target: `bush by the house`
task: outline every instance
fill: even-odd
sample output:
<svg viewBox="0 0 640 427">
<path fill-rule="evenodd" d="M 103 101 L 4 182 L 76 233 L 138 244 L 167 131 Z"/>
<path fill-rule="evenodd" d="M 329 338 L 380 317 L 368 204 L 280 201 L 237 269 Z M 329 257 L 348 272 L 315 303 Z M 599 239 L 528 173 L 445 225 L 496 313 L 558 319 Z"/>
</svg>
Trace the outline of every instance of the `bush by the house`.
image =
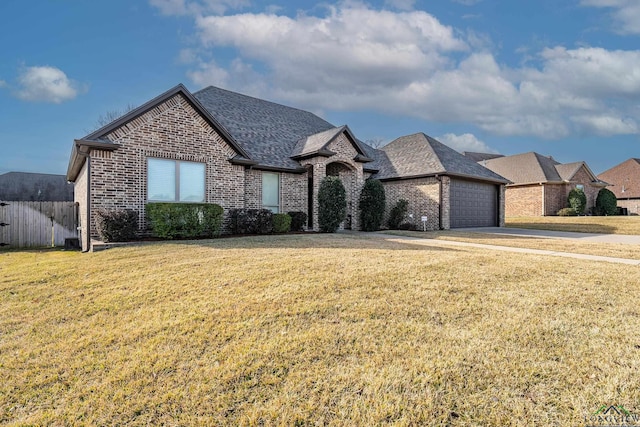
<svg viewBox="0 0 640 427">
<path fill-rule="evenodd" d="M 335 232 L 338 228 L 340 224 L 346 217 L 346 209 L 347 205 L 346 198 L 346 191 L 340 179 L 334 176 L 328 176 L 322 179 L 318 195 L 319 211 L 318 216 L 319 226 L 320 232 Z"/>
<path fill-rule="evenodd" d="M 146 205 L 146 213 L 152 229 L 152 233 L 154 236 L 166 239 L 204 237 L 214 237 L 220 234 L 223 216 L 223 208 L 216 204 L 192 203 L 150 203 Z"/>
<path fill-rule="evenodd" d="M 597 214 L 602 215 L 617 215 L 617 199 L 614 193 L 606 188 L 602 188 L 599 192 L 596 199 L 596 210 Z"/>
<path fill-rule="evenodd" d="M 416 225 L 410 222 L 403 222 L 398 225 L 397 229 L 402 230 L 408 230 L 412 231 L 416 230 Z"/>
<path fill-rule="evenodd" d="M 308 218 L 306 213 L 301 211 L 291 211 L 287 213 L 291 218 L 291 223 L 290 230 L 295 232 L 300 231 L 304 231 L 304 228 L 307 222 L 307 218 Z"/>
<path fill-rule="evenodd" d="M 375 231 L 379 229 L 383 221 L 385 210 L 385 191 L 381 181 L 374 179 L 370 179 L 365 182 L 359 199 L 360 219 L 360 225 L 362 230 L 367 231 Z"/>
<path fill-rule="evenodd" d="M 290 231 L 292 219 L 288 214 L 273 214 L 273 233 L 286 233 Z"/>
<path fill-rule="evenodd" d="M 573 188 L 569 193 L 568 198 L 568 203 L 570 208 L 573 208 L 577 215 L 582 215 L 586 209 L 587 200 L 586 196 L 583 190 L 577 188 Z"/>
<path fill-rule="evenodd" d="M 273 212 L 267 209 L 247 209 L 242 208 L 238 209 L 230 209 L 229 214 L 231 225 L 231 230 L 233 234 L 268 234 L 273 232 Z"/>
<path fill-rule="evenodd" d="M 390 229 L 399 229 L 400 225 L 404 222 L 405 218 L 408 208 L 408 200 L 400 199 L 393 207 L 390 212 L 389 217 L 387 223 Z"/>
<path fill-rule="evenodd" d="M 112 210 L 104 209 L 99 209 L 95 215 L 95 223 L 98 234 L 103 242 L 120 242 L 133 240 L 137 238 L 138 222 L 138 213 L 132 210 L 122 209 L 116 209 Z"/>
<path fill-rule="evenodd" d="M 560 209 L 557 213 L 558 216 L 577 216 L 577 215 L 576 211 L 572 208 L 571 208 L 567 207 L 569 208 L 564 208 Z"/>
</svg>

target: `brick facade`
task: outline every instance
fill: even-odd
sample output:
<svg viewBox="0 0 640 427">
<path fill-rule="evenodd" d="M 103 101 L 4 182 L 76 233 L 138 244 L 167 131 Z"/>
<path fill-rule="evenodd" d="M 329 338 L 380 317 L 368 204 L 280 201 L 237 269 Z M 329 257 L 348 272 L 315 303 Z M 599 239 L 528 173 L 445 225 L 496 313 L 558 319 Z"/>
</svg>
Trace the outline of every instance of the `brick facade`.
<svg viewBox="0 0 640 427">
<path fill-rule="evenodd" d="M 88 160 L 83 166 L 75 182 L 74 189 L 74 199 L 77 204 L 78 202 L 79 210 L 79 215 L 78 222 L 80 229 L 80 242 L 82 250 L 85 251 L 89 250 L 89 231 L 88 204 L 87 206 L 88 200 L 87 196 L 88 194 L 88 170 L 90 163 Z"/>
<path fill-rule="evenodd" d="M 440 222 L 440 181 L 434 177 L 427 177 L 407 180 L 387 181 L 383 183 L 386 199 L 386 207 L 385 220 L 388 218 L 390 211 L 400 199 L 404 199 L 408 201 L 408 207 L 406 221 L 414 225 L 415 229 L 422 229 L 421 216 L 427 216 L 427 230 L 439 230 L 441 225 Z M 443 212 L 443 219 L 448 217 L 448 209 L 447 212 Z M 448 221 L 443 226 L 448 228 Z M 448 184 L 448 177 L 442 177 L 446 178 Z"/>
<path fill-rule="evenodd" d="M 594 207 L 597 195 L 602 186 L 593 184 L 591 176 L 583 165 L 574 175 L 569 183 L 546 183 L 526 185 L 516 185 L 506 186 L 505 205 L 506 216 L 510 217 L 525 216 L 549 216 L 556 215 L 559 210 L 568 206 L 568 195 L 570 191 L 578 185 L 582 185 L 587 199 L 587 203 L 585 213 L 589 212 L 590 208 Z"/>
<path fill-rule="evenodd" d="M 618 199 L 617 204 L 617 206 L 628 209 L 627 210 L 627 214 L 630 215 L 640 215 L 640 199 Z"/>
</svg>

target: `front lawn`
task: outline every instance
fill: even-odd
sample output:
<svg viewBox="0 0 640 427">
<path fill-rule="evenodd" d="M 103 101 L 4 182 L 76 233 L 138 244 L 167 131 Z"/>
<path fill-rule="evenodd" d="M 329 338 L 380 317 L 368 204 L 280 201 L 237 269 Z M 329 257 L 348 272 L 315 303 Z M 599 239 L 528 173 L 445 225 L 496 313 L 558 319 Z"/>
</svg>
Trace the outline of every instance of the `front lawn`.
<svg viewBox="0 0 640 427">
<path fill-rule="evenodd" d="M 640 363 L 640 269 L 612 264 L 461 248 L 430 248 L 352 235 L 288 235 L 146 245 L 88 254 L 58 251 L 0 252 L 0 425 L 381 425 L 585 425 L 584 419 L 603 405 L 621 405 L 634 414 L 640 413 L 640 389 L 636 386 Z"/>
<path fill-rule="evenodd" d="M 576 216 L 572 217 L 550 216 L 544 217 L 510 217 L 506 218 L 506 227 L 560 231 L 592 233 L 609 234 L 619 234 L 640 235 L 640 216 Z"/>
</svg>

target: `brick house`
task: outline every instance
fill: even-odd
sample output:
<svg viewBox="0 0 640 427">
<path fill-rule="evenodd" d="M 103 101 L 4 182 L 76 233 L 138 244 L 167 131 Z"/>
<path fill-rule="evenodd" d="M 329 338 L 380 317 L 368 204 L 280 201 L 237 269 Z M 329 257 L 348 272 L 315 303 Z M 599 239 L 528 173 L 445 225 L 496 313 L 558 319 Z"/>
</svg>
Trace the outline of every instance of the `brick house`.
<svg viewBox="0 0 640 427">
<path fill-rule="evenodd" d="M 609 188 L 616 196 L 618 202 L 618 206 L 627 209 L 627 213 L 636 215 L 640 214 L 640 159 L 636 158 L 631 158 L 599 174 L 598 178 L 610 184 Z"/>
<path fill-rule="evenodd" d="M 595 205 L 595 201 L 599 190 L 607 185 L 596 177 L 584 161 L 562 164 L 550 157 L 533 152 L 515 155 L 499 157 L 480 161 L 482 165 L 508 179 L 511 183 L 506 186 L 505 203 L 506 216 L 543 216 L 556 215 L 559 210 L 567 206 L 568 193 L 574 188 L 582 188 L 587 198 L 587 210 Z"/>
<path fill-rule="evenodd" d="M 196 202 L 217 203 L 227 211 L 233 208 L 268 208 L 275 212 L 302 211 L 308 213 L 308 230 L 318 230 L 318 207 L 317 196 L 322 178 L 328 175 L 339 176 L 347 190 L 348 218 L 340 227 L 358 229 L 358 198 L 365 180 L 372 177 L 381 179 L 387 191 L 389 205 L 401 197 L 409 200 L 413 221 L 418 225 L 423 214 L 428 217 L 429 229 L 448 228 L 452 226 L 504 225 L 504 179 L 422 133 L 397 139 L 382 150 L 377 150 L 358 140 L 347 126 L 336 127 L 312 113 L 214 87 L 208 87 L 192 94 L 182 85 L 178 85 L 102 128 L 74 142 L 66 178 L 75 183 L 75 200 L 80 204 L 80 222 L 82 249 L 88 251 L 97 235 L 92 219 L 97 209 L 131 208 L 139 213 L 141 232 L 145 232 L 145 204 L 151 202 Z"/>
</svg>

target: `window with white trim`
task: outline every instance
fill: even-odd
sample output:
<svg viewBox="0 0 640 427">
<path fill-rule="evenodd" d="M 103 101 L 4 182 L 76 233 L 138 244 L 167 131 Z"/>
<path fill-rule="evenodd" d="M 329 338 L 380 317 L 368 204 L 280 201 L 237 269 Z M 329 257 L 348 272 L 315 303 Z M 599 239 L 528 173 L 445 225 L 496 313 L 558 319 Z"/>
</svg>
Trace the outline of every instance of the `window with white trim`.
<svg viewBox="0 0 640 427">
<path fill-rule="evenodd" d="M 268 172 L 262 172 L 262 208 L 271 210 L 274 213 L 279 213 L 280 207 L 280 202 L 279 195 L 280 191 L 279 180 L 280 176 L 278 173 Z"/>
<path fill-rule="evenodd" d="M 147 200 L 161 202 L 205 202 L 205 179 L 206 165 L 203 163 L 155 158 L 148 158 L 147 165 Z"/>
</svg>

